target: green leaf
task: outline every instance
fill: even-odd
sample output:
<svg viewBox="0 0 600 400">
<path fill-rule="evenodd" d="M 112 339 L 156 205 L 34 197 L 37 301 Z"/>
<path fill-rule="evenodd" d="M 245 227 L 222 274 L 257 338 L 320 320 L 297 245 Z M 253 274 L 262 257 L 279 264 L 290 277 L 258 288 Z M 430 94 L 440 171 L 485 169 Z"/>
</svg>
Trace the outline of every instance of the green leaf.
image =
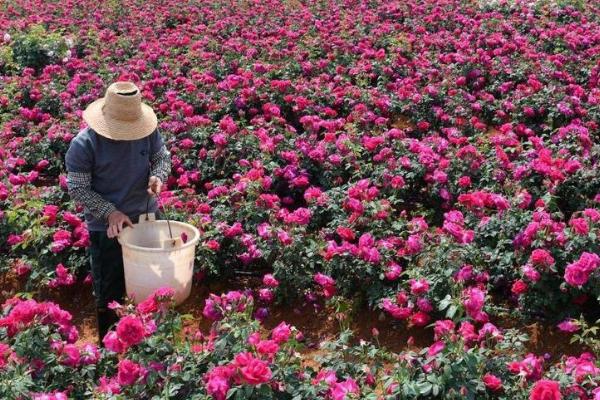
<svg viewBox="0 0 600 400">
<path fill-rule="evenodd" d="M 451 319 L 455 316 L 457 309 L 458 309 L 456 305 L 451 305 L 448 309 L 446 313 L 446 317 Z"/>
<path fill-rule="evenodd" d="M 433 386 L 431 383 L 427 382 L 422 382 L 417 385 L 419 393 L 419 394 L 424 395 L 428 395 L 432 390 Z"/>
</svg>

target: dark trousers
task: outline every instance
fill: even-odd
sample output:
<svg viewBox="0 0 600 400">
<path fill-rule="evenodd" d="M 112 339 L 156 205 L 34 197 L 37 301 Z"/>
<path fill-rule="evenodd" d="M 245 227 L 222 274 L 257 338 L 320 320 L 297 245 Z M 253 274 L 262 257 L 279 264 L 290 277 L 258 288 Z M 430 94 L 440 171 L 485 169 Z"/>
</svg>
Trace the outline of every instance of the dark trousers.
<svg viewBox="0 0 600 400">
<path fill-rule="evenodd" d="M 121 245 L 116 238 L 108 238 L 106 231 L 90 231 L 90 240 L 91 244 L 89 249 L 91 273 L 93 280 L 93 287 L 97 308 L 105 308 L 112 301 L 123 302 L 125 294 L 125 285 Z M 163 219 L 163 215 L 158 209 L 155 213 L 157 219 Z M 138 222 L 138 218 L 131 219 L 134 224 Z"/>
<path fill-rule="evenodd" d="M 90 248 L 89 248 L 91 272 L 93 280 L 93 287 L 97 308 L 105 308 L 112 301 L 122 302 L 125 294 L 125 285 L 122 254 L 121 246 L 118 242 L 117 238 L 108 238 L 106 231 L 92 231 L 90 234 Z"/>
</svg>

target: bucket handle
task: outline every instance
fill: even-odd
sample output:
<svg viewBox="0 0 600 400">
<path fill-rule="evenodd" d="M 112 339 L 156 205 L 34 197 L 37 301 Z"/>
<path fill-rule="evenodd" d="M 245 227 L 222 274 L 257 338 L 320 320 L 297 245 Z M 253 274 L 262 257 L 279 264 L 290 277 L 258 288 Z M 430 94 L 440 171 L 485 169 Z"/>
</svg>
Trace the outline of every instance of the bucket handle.
<svg viewBox="0 0 600 400">
<path fill-rule="evenodd" d="M 155 213 L 147 213 L 145 214 L 140 214 L 138 219 L 138 223 L 141 224 L 142 223 L 155 221 L 156 219 Z"/>
<path fill-rule="evenodd" d="M 169 233 L 170 238 L 172 242 L 172 246 L 175 247 L 178 243 L 176 239 L 173 238 L 172 232 L 169 220 L 165 212 L 164 211 L 164 205 L 160 205 L 160 201 L 159 203 L 157 199 L 157 203 L 162 207 L 163 211 L 163 213 L 167 222 Z M 149 214 L 149 204 L 151 196 L 150 195 L 147 199 L 146 210 L 146 221 L 150 221 Z"/>
</svg>

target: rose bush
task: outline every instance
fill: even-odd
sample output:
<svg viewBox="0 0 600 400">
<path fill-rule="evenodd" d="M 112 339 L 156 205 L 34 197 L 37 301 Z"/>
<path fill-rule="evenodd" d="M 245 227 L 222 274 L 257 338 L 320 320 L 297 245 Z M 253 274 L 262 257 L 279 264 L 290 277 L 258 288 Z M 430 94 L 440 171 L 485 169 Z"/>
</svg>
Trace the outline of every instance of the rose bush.
<svg viewBox="0 0 600 400">
<path fill-rule="evenodd" d="M 311 356 L 303 345 L 303 334 L 285 322 L 268 331 L 252 316 L 254 300 L 252 294 L 235 291 L 213 296 L 206 302 L 205 313 L 213 322 L 209 330 L 204 332 L 184 323 L 187 317 L 179 314 L 172 307 L 173 290 L 161 289 L 140 305 L 114 305 L 121 318 L 114 329 L 105 336 L 103 349 L 88 343 L 77 343 L 77 329 L 71 325 L 71 315 L 54 304 L 14 298 L 5 302 L 0 320 L 0 393 L 6 399 L 30 398 L 131 398 L 252 399 L 322 398 L 327 399 L 409 399 L 428 398 L 451 399 L 563 399 L 576 394 L 581 398 L 592 398 L 600 381 L 600 365 L 592 353 L 563 357 L 552 365 L 543 358 L 526 352 L 527 337 L 514 329 L 503 330 L 488 322 L 479 329 L 467 321 L 457 325 L 450 320 L 436 321 L 434 342 L 430 347 L 394 353 L 363 340 L 354 345 L 351 331 L 343 331 L 338 339 L 321 344 L 319 355 Z M 301 353 L 313 358 L 309 366 L 302 362 Z"/>
<path fill-rule="evenodd" d="M 78 280 L 84 280 L 86 275 L 86 249 L 89 245 L 89 234 L 82 216 L 64 209 L 57 205 L 64 201 L 66 194 L 61 188 L 51 189 L 31 187 L 17 189 L 11 196 L 11 207 L 3 212 L 0 224 L 0 236 L 3 240 L 6 253 L 0 268 L 3 274 L 13 274 L 26 283 L 25 289 L 33 289 L 44 286 L 55 288 L 72 286 Z"/>
</svg>

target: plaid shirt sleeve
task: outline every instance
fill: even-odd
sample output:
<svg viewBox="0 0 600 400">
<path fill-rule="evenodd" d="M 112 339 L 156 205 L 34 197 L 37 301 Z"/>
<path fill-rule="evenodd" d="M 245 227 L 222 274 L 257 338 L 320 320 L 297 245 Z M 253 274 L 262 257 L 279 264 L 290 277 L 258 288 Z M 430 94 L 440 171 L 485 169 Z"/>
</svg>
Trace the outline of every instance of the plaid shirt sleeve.
<svg viewBox="0 0 600 400">
<path fill-rule="evenodd" d="M 151 176 L 156 176 L 164 183 L 167 179 L 170 173 L 171 169 L 171 159 L 170 154 L 165 145 L 163 143 L 159 150 L 151 156 L 151 170 L 150 172 Z"/>
<path fill-rule="evenodd" d="M 67 182 L 69 194 L 74 201 L 81 203 L 85 206 L 94 217 L 100 220 L 106 220 L 110 213 L 117 210 L 115 206 L 110 202 L 101 197 L 97 192 L 93 191 L 91 187 L 92 177 L 91 173 L 87 172 L 75 172 L 69 171 L 67 174 Z"/>
</svg>

